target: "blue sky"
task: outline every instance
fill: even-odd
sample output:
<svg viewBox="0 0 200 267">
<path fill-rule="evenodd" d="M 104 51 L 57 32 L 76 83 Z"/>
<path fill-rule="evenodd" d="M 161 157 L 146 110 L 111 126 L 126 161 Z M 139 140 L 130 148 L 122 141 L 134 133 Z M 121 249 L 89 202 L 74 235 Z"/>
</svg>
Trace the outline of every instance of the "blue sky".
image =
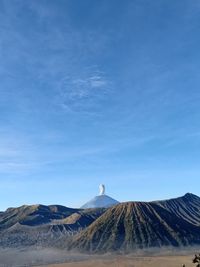
<svg viewBox="0 0 200 267">
<path fill-rule="evenodd" d="M 199 194 L 200 180 L 200 51 L 200 2 L 196 0 L 159 0 L 155 1 L 147 0 L 76 0 L 33 0 L 0 0 L 0 210 L 13 206 L 36 203 L 51 204 L 62 204 L 68 206 L 78 207 L 98 193 L 98 183 L 105 183 L 108 194 L 120 201 L 133 200 L 150 200 L 174 197 L 189 192 Z"/>
</svg>

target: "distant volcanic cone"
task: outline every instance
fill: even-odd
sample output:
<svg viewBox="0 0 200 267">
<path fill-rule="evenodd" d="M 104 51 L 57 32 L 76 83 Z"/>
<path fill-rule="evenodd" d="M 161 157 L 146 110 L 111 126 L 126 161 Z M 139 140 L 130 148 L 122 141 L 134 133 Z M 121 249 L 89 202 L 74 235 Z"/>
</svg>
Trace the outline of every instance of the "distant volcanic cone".
<svg viewBox="0 0 200 267">
<path fill-rule="evenodd" d="M 113 206 L 118 204 L 119 202 L 116 200 L 112 198 L 105 194 L 105 185 L 101 184 L 99 187 L 100 192 L 98 196 L 96 196 L 92 199 L 86 203 L 81 207 L 82 209 L 95 208 L 105 208 Z"/>
</svg>

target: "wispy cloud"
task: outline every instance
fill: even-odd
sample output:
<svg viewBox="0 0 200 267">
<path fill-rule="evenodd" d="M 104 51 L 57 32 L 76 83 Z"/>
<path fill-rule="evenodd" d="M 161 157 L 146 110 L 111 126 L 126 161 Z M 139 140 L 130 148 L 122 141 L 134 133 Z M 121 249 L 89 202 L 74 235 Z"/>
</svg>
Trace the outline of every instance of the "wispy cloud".
<svg viewBox="0 0 200 267">
<path fill-rule="evenodd" d="M 18 85 L 21 91 L 22 101 L 18 98 L 14 98 L 13 105 L 23 106 L 23 102 L 38 104 L 38 99 L 45 104 L 37 107 L 33 105 L 31 108 L 42 109 L 47 102 L 52 109 L 59 108 L 73 112 L 95 113 L 94 105 L 97 100 L 102 100 L 108 93 L 111 87 L 111 82 L 106 72 L 101 68 L 97 66 L 94 67 L 94 55 L 102 53 L 109 38 L 106 34 L 94 31 L 94 29 L 81 30 L 73 25 L 69 18 L 59 5 L 52 2 L 47 5 L 45 1 L 20 2 L 16 1 L 3 1 L 5 10 L 0 22 L 1 26 L 0 33 L 1 37 L 0 46 L 0 57 L 1 61 L 0 74 L 4 80 L 6 76 L 5 87 L 12 87 Z M 33 19 L 29 30 L 20 22 L 26 20 L 28 15 Z M 8 101 L 15 93 L 12 89 L 8 96 L 9 89 L 7 88 L 4 98 Z M 57 22 L 60 16 L 66 22 L 61 25 Z M 45 90 L 52 94 L 51 97 L 46 98 Z M 17 15 L 21 10 L 25 10 L 21 17 Z M 35 94 L 29 94 L 32 88 Z M 30 84 L 30 80 L 35 81 Z"/>
<path fill-rule="evenodd" d="M 112 83 L 109 78 L 107 78 L 104 72 L 98 70 L 98 68 L 87 68 L 81 73 L 79 73 L 63 78 L 60 83 L 59 98 L 61 106 L 66 109 L 75 112 L 94 112 L 97 110 L 93 110 L 94 105 L 98 104 L 112 92 L 111 87 L 112 89 Z"/>
</svg>

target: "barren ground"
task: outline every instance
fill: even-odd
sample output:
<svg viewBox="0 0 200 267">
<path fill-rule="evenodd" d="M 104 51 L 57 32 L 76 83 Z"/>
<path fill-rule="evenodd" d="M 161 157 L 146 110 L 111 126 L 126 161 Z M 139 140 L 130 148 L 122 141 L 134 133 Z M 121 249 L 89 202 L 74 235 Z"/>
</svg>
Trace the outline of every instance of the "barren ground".
<svg viewBox="0 0 200 267">
<path fill-rule="evenodd" d="M 182 267 L 183 263 L 188 267 L 196 267 L 192 264 L 192 260 L 195 254 L 200 252 L 200 248 L 192 248 L 185 250 L 180 250 L 176 251 L 167 249 L 162 251 L 158 249 L 156 250 L 138 252 L 133 254 L 125 255 L 108 254 L 104 255 L 86 255 L 74 253 L 70 253 L 64 250 L 48 249 L 41 248 L 28 248 L 20 249 L 0 249 L 0 267 L 23 267 L 27 266 L 48 267 L 104 267 L 108 266 L 123 267 Z"/>
<path fill-rule="evenodd" d="M 191 262 L 193 255 L 190 255 L 186 256 L 160 256 L 146 257 L 122 256 L 114 257 L 109 259 L 105 259 L 101 258 L 83 261 L 79 262 L 69 263 L 60 264 L 48 265 L 48 267 L 105 267 L 105 266 L 109 267 L 113 266 L 114 267 L 182 267 L 183 263 L 186 264 L 186 267 L 194 266 Z"/>
</svg>

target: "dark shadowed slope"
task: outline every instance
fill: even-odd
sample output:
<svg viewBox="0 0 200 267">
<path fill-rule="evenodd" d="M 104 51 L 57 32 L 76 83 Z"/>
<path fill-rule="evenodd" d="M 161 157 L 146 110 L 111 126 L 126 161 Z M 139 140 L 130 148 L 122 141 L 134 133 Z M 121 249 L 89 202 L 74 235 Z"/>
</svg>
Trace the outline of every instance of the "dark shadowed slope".
<svg viewBox="0 0 200 267">
<path fill-rule="evenodd" d="M 191 223 L 195 225 L 196 225 L 200 226 L 200 197 L 190 193 L 186 193 L 183 197 L 161 201 L 156 201 L 155 203 L 159 204 L 162 207 L 175 214 L 180 218 L 182 218 Z"/>
<path fill-rule="evenodd" d="M 61 220 L 56 220 L 52 223 L 59 224 L 76 225 L 77 229 L 79 227 L 84 228 L 88 226 L 104 213 L 107 210 L 104 208 L 96 208 L 92 209 L 88 209 L 80 210 L 67 217 L 66 218 Z"/>
<path fill-rule="evenodd" d="M 70 249 L 74 248 L 81 251 L 102 252 L 120 250 L 129 251 L 136 248 L 170 246 L 184 246 L 192 244 L 200 244 L 200 228 L 193 223 L 193 216 L 190 221 L 190 215 L 187 216 L 187 219 L 179 213 L 177 215 L 177 208 L 181 202 L 186 214 L 190 212 L 192 206 L 198 208 L 198 197 L 195 196 L 190 202 L 187 201 L 188 195 L 185 196 L 173 200 L 174 208 L 169 208 L 168 199 L 167 201 L 144 203 L 146 202 L 133 202 L 123 203 L 109 209 L 99 218 L 87 228 L 76 236 L 73 239 L 69 246 Z M 196 216 L 200 215 L 198 210 Z"/>
<path fill-rule="evenodd" d="M 5 211 L 0 218 L 0 246 L 7 247 L 12 247 L 25 246 L 36 245 L 53 246 L 56 241 L 60 238 L 64 236 L 68 238 L 70 236 L 85 228 L 97 219 L 101 215 L 105 212 L 105 209 L 91 209 L 85 210 L 77 209 L 73 209 L 62 206 L 56 205 L 47 206 L 41 205 L 34 205 L 30 206 L 24 206 L 17 208 L 11 208 Z"/>
<path fill-rule="evenodd" d="M 39 225 L 51 222 L 52 220 L 65 218 L 66 217 L 78 211 L 77 209 L 73 209 L 62 206 L 56 205 L 49 206 L 39 205 L 25 205 L 18 208 L 10 208 L 5 211 L 0 217 L 0 231 L 8 228 L 18 223 L 32 226 Z"/>
</svg>

